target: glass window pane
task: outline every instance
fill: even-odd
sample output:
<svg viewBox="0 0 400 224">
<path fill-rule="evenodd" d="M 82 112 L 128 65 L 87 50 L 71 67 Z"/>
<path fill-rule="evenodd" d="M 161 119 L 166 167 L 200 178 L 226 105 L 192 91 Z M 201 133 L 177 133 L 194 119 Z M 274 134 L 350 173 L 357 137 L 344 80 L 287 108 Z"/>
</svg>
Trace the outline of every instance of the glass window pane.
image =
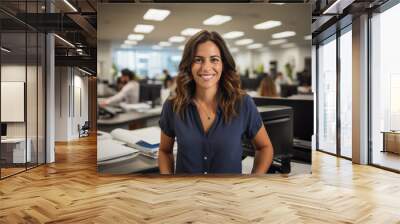
<svg viewBox="0 0 400 224">
<path fill-rule="evenodd" d="M 400 52 L 400 32 L 393 28 L 398 26 L 398 21 L 400 21 L 400 4 L 397 5 L 382 13 L 374 15 L 372 19 L 372 74 L 371 81 L 372 95 L 371 99 L 372 143 L 372 163 L 398 170 L 400 170 L 400 105 L 398 97 L 400 94 L 400 69 L 398 57 L 398 52 Z M 389 132 L 384 136 L 383 132 Z"/>
<path fill-rule="evenodd" d="M 336 153 L 336 41 L 333 37 L 333 40 L 319 46 L 318 51 L 318 120 L 318 149 L 332 153 Z"/>
<path fill-rule="evenodd" d="M 26 84 L 27 92 L 26 97 L 27 109 L 27 141 L 31 152 L 29 161 L 27 164 L 28 168 L 33 167 L 37 165 L 37 76 L 38 70 L 37 66 L 38 60 L 38 48 L 37 50 L 38 42 L 38 38 L 37 33 L 32 31 L 28 31 L 27 36 L 27 54 L 27 77 Z"/>
<path fill-rule="evenodd" d="M 42 164 L 45 163 L 45 56 L 46 58 L 45 49 L 45 35 L 39 32 L 38 41 L 38 80 L 37 78 L 38 84 L 38 164 Z"/>
<path fill-rule="evenodd" d="M 26 126 L 24 114 L 25 106 L 24 102 L 26 85 L 26 34 L 23 30 L 22 32 L 5 32 L 1 33 L 1 48 L 7 50 L 1 50 L 1 109 L 2 136 L 1 143 L 1 167 L 2 178 L 25 170 L 25 163 L 30 161 L 30 143 L 26 144 Z"/>
<path fill-rule="evenodd" d="M 125 68 L 128 68 L 136 73 L 139 78 L 158 78 L 162 76 L 162 72 L 165 68 L 169 71 L 172 76 L 177 75 L 179 63 L 181 59 L 181 51 L 165 50 L 160 51 L 156 50 L 137 50 L 133 49 L 129 50 L 125 49 L 119 49 L 114 52 L 113 58 L 113 62 L 118 72 Z"/>
<path fill-rule="evenodd" d="M 340 40 L 340 98 L 340 102 L 341 138 L 341 155 L 347 157 L 352 158 L 352 34 L 351 30 L 341 35 Z"/>
</svg>

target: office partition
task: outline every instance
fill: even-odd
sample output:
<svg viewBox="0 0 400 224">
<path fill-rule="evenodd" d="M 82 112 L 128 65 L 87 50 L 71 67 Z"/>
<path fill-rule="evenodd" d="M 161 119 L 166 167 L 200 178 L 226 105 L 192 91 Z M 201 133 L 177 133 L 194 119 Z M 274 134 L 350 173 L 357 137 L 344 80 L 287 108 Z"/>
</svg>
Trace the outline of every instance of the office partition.
<svg viewBox="0 0 400 224">
<path fill-rule="evenodd" d="M 0 179 L 4 178 L 37 166 L 45 162 L 45 95 L 46 88 L 45 81 L 45 60 L 46 56 L 45 49 L 45 34 L 39 30 L 25 23 L 12 14 L 7 12 L 7 7 L 15 7 L 15 2 L 10 1 L 1 3 L 0 19 L 10 21 L 7 23 L 1 23 L 0 32 L 0 39 L 1 53 L 0 60 L 1 104 L 0 108 L 1 112 L 0 120 L 3 128 L 0 149 Z M 20 14 L 17 16 L 23 16 L 27 13 L 37 13 L 42 10 L 43 1 L 27 2 L 29 1 L 19 1 L 17 10 Z"/>
</svg>

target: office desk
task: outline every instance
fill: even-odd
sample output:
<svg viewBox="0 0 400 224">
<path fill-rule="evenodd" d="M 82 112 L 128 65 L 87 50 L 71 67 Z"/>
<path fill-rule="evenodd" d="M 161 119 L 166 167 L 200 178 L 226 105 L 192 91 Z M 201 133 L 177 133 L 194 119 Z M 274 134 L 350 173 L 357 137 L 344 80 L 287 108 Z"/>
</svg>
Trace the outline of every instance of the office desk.
<svg viewBox="0 0 400 224">
<path fill-rule="evenodd" d="M 129 129 L 130 130 L 141 128 L 148 126 L 154 126 L 158 125 L 158 121 L 161 114 L 161 107 L 158 107 L 147 110 L 149 111 L 144 112 L 130 111 L 116 114 L 114 117 L 107 119 L 98 119 L 97 124 L 98 130 L 106 132 L 110 132 L 117 128 Z"/>
<path fill-rule="evenodd" d="M 98 162 L 97 167 L 99 173 L 114 174 L 119 174 L 140 173 L 147 173 L 152 172 L 157 173 L 159 172 L 158 167 L 158 160 L 143 155 L 138 153 L 134 154 L 105 162 Z"/>
<path fill-rule="evenodd" d="M 128 154 L 124 151 L 121 155 L 121 151 L 114 149 L 117 147 L 122 147 L 121 150 L 124 146 L 123 143 L 113 138 L 111 134 L 105 132 L 99 131 L 98 136 L 98 153 L 103 152 L 101 155 L 97 154 L 99 160 L 97 164 L 98 172 L 102 173 L 113 174 L 145 173 L 152 172 L 158 173 L 158 160 L 141 154 L 132 150 L 133 153 Z M 155 136 L 160 136 L 161 131 L 158 127 L 156 128 L 149 127 L 149 128 L 134 130 L 129 132 L 133 135 L 150 142 L 149 139 L 142 135 L 146 135 L 151 129 L 152 136 L 149 138 L 154 139 Z M 104 156 L 107 154 L 105 150 L 115 150 L 112 157 L 108 156 Z M 113 143 L 112 145 L 106 144 L 108 140 Z"/>
<path fill-rule="evenodd" d="M 257 108 L 263 118 L 263 122 L 267 127 L 270 138 L 275 150 L 274 155 L 274 160 L 281 166 L 275 166 L 276 170 L 283 173 L 290 173 L 291 167 L 291 162 L 293 138 L 293 112 L 292 108 L 284 106 L 269 106 L 267 107 L 259 107 Z M 158 172 L 158 164 L 157 160 L 138 153 L 136 153 L 98 163 L 98 171 L 102 173 L 121 174 L 135 173 L 152 172 Z M 243 156 L 254 156 L 254 150 L 249 142 L 244 144 Z M 143 129 L 139 129 L 130 132 L 133 134 L 139 134 Z M 153 136 L 160 136 L 160 130 L 158 133 L 154 130 Z M 113 138 L 110 136 L 105 136 L 109 134 L 103 134 L 102 139 L 109 138 Z M 102 140 L 98 140 L 98 145 L 102 144 Z M 113 146 L 109 148 L 112 150 Z"/>
<path fill-rule="evenodd" d="M 26 138 L 27 146 L 25 151 L 25 138 L 7 138 L 5 139 L 1 139 L 1 159 L 5 161 L 5 164 L 25 164 L 25 162 L 30 162 L 31 160 L 31 148 L 32 142 L 30 138 Z"/>
</svg>

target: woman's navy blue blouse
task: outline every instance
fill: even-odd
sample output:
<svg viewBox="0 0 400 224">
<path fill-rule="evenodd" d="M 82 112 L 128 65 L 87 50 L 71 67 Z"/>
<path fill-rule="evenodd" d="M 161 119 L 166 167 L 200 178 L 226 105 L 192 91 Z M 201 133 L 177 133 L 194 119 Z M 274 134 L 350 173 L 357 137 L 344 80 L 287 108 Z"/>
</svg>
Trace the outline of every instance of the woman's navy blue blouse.
<svg viewBox="0 0 400 224">
<path fill-rule="evenodd" d="M 238 116 L 234 117 L 229 123 L 224 123 L 222 111 L 218 108 L 215 120 L 211 127 L 206 134 L 203 129 L 199 114 L 194 103 L 190 104 L 185 112 L 184 120 L 178 114 L 173 112 L 172 103 L 169 99 L 164 103 L 159 124 L 162 131 L 168 136 L 172 138 L 176 137 L 178 149 L 177 150 L 176 173 L 242 173 L 242 167 L 241 163 L 243 150 L 241 140 L 243 135 L 252 140 L 262 126 L 262 120 L 254 102 L 250 96 L 245 95 L 242 101 Z"/>
</svg>

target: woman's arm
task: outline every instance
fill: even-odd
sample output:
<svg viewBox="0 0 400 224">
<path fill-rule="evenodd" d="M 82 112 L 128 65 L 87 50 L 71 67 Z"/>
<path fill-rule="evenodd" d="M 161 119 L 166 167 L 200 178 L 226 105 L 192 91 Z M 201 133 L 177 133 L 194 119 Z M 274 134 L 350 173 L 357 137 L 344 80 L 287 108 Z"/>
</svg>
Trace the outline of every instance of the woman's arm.
<svg viewBox="0 0 400 224">
<path fill-rule="evenodd" d="M 259 130 L 256 135 L 252 140 L 252 142 L 256 149 L 255 152 L 255 158 L 253 167 L 252 172 L 254 174 L 265 174 L 270 166 L 272 162 L 273 156 L 273 147 L 270 140 L 266 130 L 263 124 L 262 126 Z"/>
<path fill-rule="evenodd" d="M 161 135 L 160 146 L 158 156 L 158 162 L 160 173 L 161 174 L 173 174 L 174 172 L 174 159 L 173 152 L 174 138 L 172 138 L 168 136 L 162 131 L 161 130 Z"/>
</svg>

